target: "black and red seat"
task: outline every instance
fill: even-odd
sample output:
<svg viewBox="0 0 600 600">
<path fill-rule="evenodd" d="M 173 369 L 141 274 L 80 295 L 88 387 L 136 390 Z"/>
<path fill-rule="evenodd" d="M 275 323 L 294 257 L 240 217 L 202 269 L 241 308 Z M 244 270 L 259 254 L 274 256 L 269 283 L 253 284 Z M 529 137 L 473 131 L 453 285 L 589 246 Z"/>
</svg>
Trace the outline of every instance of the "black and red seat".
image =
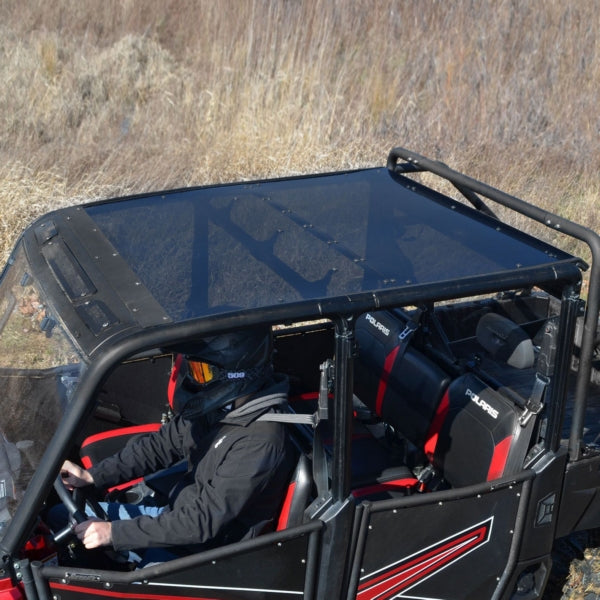
<svg viewBox="0 0 600 600">
<path fill-rule="evenodd" d="M 356 325 L 356 337 L 359 348 L 359 356 L 355 366 L 355 394 L 380 418 L 426 455 L 430 468 L 450 486 L 457 487 L 492 480 L 516 471 L 521 467 L 530 441 L 530 429 L 523 426 L 521 419 L 524 409 L 482 381 L 475 373 L 467 372 L 453 379 L 438 365 L 408 342 L 406 322 L 401 316 L 392 312 L 380 311 L 360 316 Z"/>
<path fill-rule="evenodd" d="M 88 468 L 97 463 L 101 460 L 116 453 L 124 447 L 127 442 L 139 436 L 157 431 L 162 426 L 159 421 L 142 424 L 116 428 L 88 436 L 82 443 L 80 447 L 80 458 L 84 467 Z M 183 358 L 179 353 L 174 358 L 167 386 L 167 398 L 170 408 L 173 409 L 173 400 L 177 379 Z M 127 489 L 141 482 L 143 477 L 135 480 L 121 484 L 112 488 L 108 492 Z"/>
</svg>

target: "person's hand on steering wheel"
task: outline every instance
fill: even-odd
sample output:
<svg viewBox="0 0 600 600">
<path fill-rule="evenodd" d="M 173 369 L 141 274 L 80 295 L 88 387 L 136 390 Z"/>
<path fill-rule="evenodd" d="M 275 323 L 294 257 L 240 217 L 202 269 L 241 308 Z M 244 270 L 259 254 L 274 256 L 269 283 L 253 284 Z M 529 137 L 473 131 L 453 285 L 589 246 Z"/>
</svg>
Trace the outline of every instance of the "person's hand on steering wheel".
<svg viewBox="0 0 600 600">
<path fill-rule="evenodd" d="M 66 459 L 62 466 L 60 474 L 63 484 L 70 492 L 75 488 L 84 487 L 94 483 L 93 477 L 89 472 L 78 465 Z"/>
<path fill-rule="evenodd" d="M 81 540 L 85 547 L 89 549 L 110 544 L 112 539 L 112 528 L 104 509 L 89 490 L 94 482 L 92 475 L 86 470 L 66 459 L 61 468 L 60 475 L 56 478 L 54 486 L 60 499 L 67 508 L 71 522 L 61 531 L 55 533 L 54 538 L 57 543 L 62 543 L 74 534 Z M 86 504 L 92 511 L 95 516 L 89 517 L 85 510 Z"/>
<path fill-rule="evenodd" d="M 90 519 L 74 526 L 74 532 L 87 550 L 112 544 L 112 524 L 108 521 L 104 521 L 94 518 Z"/>
</svg>

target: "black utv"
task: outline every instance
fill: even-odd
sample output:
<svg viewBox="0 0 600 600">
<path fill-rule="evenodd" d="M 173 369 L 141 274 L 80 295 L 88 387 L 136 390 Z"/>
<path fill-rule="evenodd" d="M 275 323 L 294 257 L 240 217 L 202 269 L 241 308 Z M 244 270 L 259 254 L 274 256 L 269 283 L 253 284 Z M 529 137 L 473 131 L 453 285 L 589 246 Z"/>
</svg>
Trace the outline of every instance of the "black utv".
<svg viewBox="0 0 600 600">
<path fill-rule="evenodd" d="M 596 371 L 600 282 L 600 238 L 595 233 L 405 149 L 394 148 L 383 167 L 279 179 L 181 189 L 106 200 L 58 210 L 38 219 L 21 236 L 0 279 L 0 546 L 1 550 L 0 599 L 197 598 L 219 600 L 448 598 L 541 599 L 550 579 L 554 541 L 600 526 L 600 458 Z M 132 436 L 147 435 L 172 417 L 169 403 L 180 344 L 206 336 L 260 325 L 273 327 L 276 369 L 291 381 L 286 427 L 297 451 L 297 465 L 271 527 L 252 538 L 141 568 L 136 564 L 111 568 L 110 558 L 78 568 L 63 558 L 86 552 L 73 537 L 48 527 L 47 509 L 63 501 L 76 518 L 81 503 L 61 486 L 59 474 L 65 458 L 90 465 L 123 446 Z M 494 213 L 500 211 L 581 241 L 589 247 L 589 292 L 580 295 L 587 262 L 505 222 Z M 148 495 L 160 499 L 161 482 L 151 477 L 110 490 L 111 498 L 141 501 Z M 458 199 L 439 191 L 451 183 Z"/>
</svg>

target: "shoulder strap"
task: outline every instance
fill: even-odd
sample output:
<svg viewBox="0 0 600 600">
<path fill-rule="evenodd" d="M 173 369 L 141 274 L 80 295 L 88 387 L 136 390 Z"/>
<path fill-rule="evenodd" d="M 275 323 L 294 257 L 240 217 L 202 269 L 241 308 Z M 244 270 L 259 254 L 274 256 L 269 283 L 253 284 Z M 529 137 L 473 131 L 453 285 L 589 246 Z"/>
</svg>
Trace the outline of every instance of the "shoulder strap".
<svg viewBox="0 0 600 600">
<path fill-rule="evenodd" d="M 323 443 L 321 429 L 318 424 L 328 418 L 328 407 L 329 385 L 333 370 L 333 360 L 327 360 L 320 366 L 321 372 L 317 411 L 311 414 L 279 413 L 269 412 L 262 415 L 256 420 L 261 421 L 270 421 L 295 424 L 309 425 L 313 430 L 312 453 L 313 477 L 319 498 L 328 491 L 329 473 L 326 449 Z"/>
<path fill-rule="evenodd" d="M 279 413 L 268 412 L 262 415 L 256 420 L 259 421 L 265 421 L 278 422 L 292 424 L 301 424 L 308 425 L 314 428 L 318 422 L 318 417 L 316 412 L 311 414 L 280 413 Z"/>
</svg>

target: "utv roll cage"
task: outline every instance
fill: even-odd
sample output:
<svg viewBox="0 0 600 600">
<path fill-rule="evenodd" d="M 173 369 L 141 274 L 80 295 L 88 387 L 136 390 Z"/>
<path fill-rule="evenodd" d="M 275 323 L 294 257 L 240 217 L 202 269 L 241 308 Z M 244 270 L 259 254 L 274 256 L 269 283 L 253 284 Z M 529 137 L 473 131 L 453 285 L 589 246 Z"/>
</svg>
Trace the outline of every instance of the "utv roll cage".
<svg viewBox="0 0 600 600">
<path fill-rule="evenodd" d="M 274 239 L 255 239 L 235 223 L 223 207 L 200 202 L 199 213 L 204 207 L 213 208 L 217 225 L 234 234 L 232 237 L 258 262 L 263 259 L 280 280 L 297 278 L 290 286 L 294 292 L 278 303 L 271 295 L 262 305 L 258 296 L 245 308 L 213 313 L 206 311 L 174 319 L 149 287 L 133 285 L 126 257 L 119 257 L 120 270 L 116 274 L 128 295 L 125 299 L 107 284 L 105 312 L 82 306 L 78 293 L 88 294 L 96 282 L 88 271 L 99 279 L 106 274 L 91 261 L 90 246 L 101 255 L 114 240 L 95 238 L 87 246 L 76 234 L 93 224 L 104 205 L 109 205 L 105 217 L 108 222 L 113 208 L 126 212 L 127 201 L 147 200 L 158 204 L 170 193 L 173 203 L 188 192 L 200 196 L 206 188 L 192 188 L 106 200 L 85 206 L 59 211 L 43 218 L 24 233 L 21 242 L 34 273 L 46 278 L 42 283 L 56 296 L 59 318 L 64 317 L 67 331 L 77 338 L 83 361 L 87 363 L 76 389 L 82 401 L 71 401 L 52 441 L 47 447 L 0 545 L 7 577 L 16 570 L 11 563 L 25 544 L 64 458 L 66 443 L 75 439 L 94 410 L 93 401 L 112 374 L 130 359 L 146 358 L 158 349 L 167 353 L 185 339 L 267 323 L 293 326 L 304 320 L 311 321 L 310 329 L 318 318 L 328 319 L 326 352 L 334 356 L 331 378 L 335 382 L 328 420 L 332 442 L 330 449 L 329 477 L 331 484 L 321 505 L 314 506 L 309 519 L 292 530 L 283 530 L 239 543 L 234 548 L 218 548 L 145 569 L 141 577 L 139 572 L 110 573 L 110 584 L 139 584 L 142 576 L 153 580 L 304 536 L 309 551 L 305 566 L 305 597 L 333 597 L 346 586 L 349 598 L 357 588 L 371 515 L 421 504 L 423 496 L 370 501 L 358 508 L 351 502 L 351 441 L 353 424 L 353 383 L 357 355 L 356 320 L 363 314 L 535 287 L 548 292 L 560 305 L 556 360 L 562 366 L 553 377 L 551 396 L 546 403 L 549 427 L 540 438 L 553 473 L 544 472 L 545 466 L 534 459 L 522 463 L 518 473 L 434 491 L 439 505 L 472 496 L 474 499 L 499 490 L 515 505 L 514 522 L 510 513 L 503 524 L 515 528 L 506 536 L 507 553 L 493 597 L 505 597 L 509 585 L 533 565 L 543 574 L 548 563 L 548 547 L 541 558 L 527 519 L 541 504 L 533 506 L 545 490 L 536 489 L 538 475 L 543 487 L 550 479 L 557 495 L 565 482 L 564 468 L 567 462 L 587 468 L 584 423 L 590 387 L 600 308 L 600 236 L 587 228 L 538 208 L 519 199 L 451 169 L 447 166 L 400 147 L 391 149 L 385 168 L 331 174 L 332 187 L 348 176 L 351 182 L 373 184 L 375 201 L 384 198 L 380 212 L 368 205 L 369 217 L 373 217 L 371 236 L 375 237 L 398 198 L 421 208 L 423 200 L 442 207 L 440 211 L 446 219 L 451 209 L 466 215 L 462 223 L 494 234 L 494 218 L 499 229 L 511 230 L 499 239 L 515 241 L 515 258 L 524 258 L 527 267 L 509 261 L 489 260 L 463 275 L 445 271 L 443 263 L 429 280 L 393 281 L 378 285 L 387 264 L 379 255 L 365 258 L 353 253 L 352 245 L 336 247 L 336 240 L 326 236 L 336 227 L 315 227 L 298 212 L 286 211 L 285 201 L 262 198 L 287 226 L 304 230 L 309 244 L 331 245 L 349 263 L 355 263 L 360 282 L 354 289 L 344 283 L 327 288 L 327 275 L 316 281 L 304 276 L 305 257 L 290 266 L 273 253 Z M 585 315 L 579 298 L 581 271 L 589 267 L 579 259 L 507 226 L 486 203 L 489 200 L 559 233 L 588 244 L 592 256 Z M 321 177 L 328 192 L 328 174 L 214 187 L 214 199 L 265 183 L 267 190 L 290 191 L 276 185 L 301 182 L 290 194 L 294 199 L 310 197 Z M 567 450 L 560 444 L 569 368 L 563 368 L 571 360 L 575 323 L 582 316 L 583 330 Z M 476 211 L 412 180 L 404 175 L 427 173 L 453 185 Z M 64 581 L 65 566 L 31 564 L 36 589 L 48 589 L 48 580 Z M 584 493 L 590 492 L 590 511 L 578 505 L 572 517 L 595 526 L 599 502 L 595 497 L 596 482 L 586 480 Z M 107 583 L 105 571 L 90 569 L 73 574 L 72 583 Z M 319 561 L 335 550 L 358 554 L 350 566 Z M 540 535 L 554 536 L 557 531 L 569 533 L 582 523 L 560 522 L 558 502 L 551 533 Z M 332 223 L 346 205 L 342 192 L 336 197 L 330 215 Z M 143 305 L 148 311 L 138 321 L 130 315 L 131 307 Z M 72 326 L 83 313 L 88 331 L 76 332 Z M 103 331 L 103 318 L 114 316 L 112 331 Z M 503 250 L 490 251 L 486 245 L 482 253 L 497 259 Z M 396 231 L 377 245 L 378 252 L 398 233 Z M 595 469 L 599 459 L 598 448 L 590 452 Z M 443 230 L 445 222 L 435 221 L 434 235 Z M 328 197 L 321 190 L 313 193 L 317 200 Z M 309 215 L 316 202 L 302 206 Z M 70 255 L 69 244 L 77 242 L 77 251 Z M 335 260 L 323 261 L 332 272 Z M 46 243 L 55 237 L 57 242 L 53 249 Z M 391 256 L 392 262 L 404 251 L 404 248 Z M 312 342 L 312 351 L 325 337 Z M 579 490 L 564 495 L 569 501 Z M 191 285 L 200 286 L 205 282 L 200 278 Z M 523 570 L 515 575 L 518 562 Z M 429 253 L 422 261 L 428 266 Z M 194 237 L 193 252 L 199 242 Z M 462 262 L 453 256 L 453 264 Z M 525 552 L 519 546 L 525 540 Z"/>
<path fill-rule="evenodd" d="M 494 212 L 480 199 L 480 195 L 523 215 L 549 228 L 584 242 L 590 248 L 592 259 L 589 277 L 589 289 L 581 344 L 579 364 L 574 402 L 574 410 L 569 441 L 569 456 L 572 461 L 579 460 L 582 450 L 581 445 L 588 392 L 594 355 L 594 347 L 600 311 L 600 236 L 590 229 L 529 204 L 500 190 L 457 172 L 441 162 L 434 161 L 399 146 L 390 151 L 387 162 L 387 167 L 390 171 L 404 174 L 423 172 L 427 171 L 447 180 L 478 210 L 495 218 Z"/>
</svg>

